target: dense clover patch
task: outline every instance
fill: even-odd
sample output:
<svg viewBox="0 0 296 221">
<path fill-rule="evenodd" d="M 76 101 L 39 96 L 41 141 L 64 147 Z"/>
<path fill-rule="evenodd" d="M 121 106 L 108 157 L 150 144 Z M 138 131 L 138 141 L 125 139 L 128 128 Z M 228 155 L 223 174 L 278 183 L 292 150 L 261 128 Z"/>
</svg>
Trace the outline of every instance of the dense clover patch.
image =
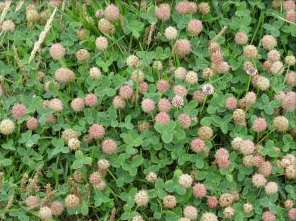
<svg viewBox="0 0 296 221">
<path fill-rule="evenodd" d="M 294 0 L 274 0 L 270 2 L 257 0 L 241 1 L 210 1 L 200 2 L 184 0 L 172 1 L 157 0 L 127 1 L 73 1 L 52 0 L 48 1 L 0 1 L 0 220 L 118 220 L 145 221 L 152 220 L 185 221 L 251 220 L 274 221 L 296 220 L 295 193 L 296 165 L 296 124 L 295 120 L 296 98 L 295 54 L 296 50 L 296 8 Z"/>
</svg>

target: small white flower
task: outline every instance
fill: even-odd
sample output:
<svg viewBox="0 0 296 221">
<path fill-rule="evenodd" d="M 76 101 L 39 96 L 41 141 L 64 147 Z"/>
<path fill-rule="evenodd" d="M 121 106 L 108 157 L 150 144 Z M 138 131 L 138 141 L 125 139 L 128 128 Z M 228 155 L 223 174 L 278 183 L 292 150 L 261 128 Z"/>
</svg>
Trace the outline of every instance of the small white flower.
<svg viewBox="0 0 296 221">
<path fill-rule="evenodd" d="M 245 62 L 244 65 L 243 70 L 244 68 L 244 70 L 247 75 L 254 76 L 258 74 L 258 71 L 251 62 Z"/>
<path fill-rule="evenodd" d="M 205 84 L 202 89 L 202 90 L 205 95 L 210 95 L 214 93 L 214 89 L 213 85 L 209 84 Z"/>
<path fill-rule="evenodd" d="M 166 28 L 165 31 L 165 36 L 168 40 L 172 40 L 176 39 L 176 38 L 178 34 L 178 33 L 177 29 L 171 26 L 170 26 Z"/>
<path fill-rule="evenodd" d="M 184 105 L 184 100 L 182 96 L 178 95 L 174 96 L 172 100 L 172 104 L 176 107 L 180 107 Z"/>
</svg>

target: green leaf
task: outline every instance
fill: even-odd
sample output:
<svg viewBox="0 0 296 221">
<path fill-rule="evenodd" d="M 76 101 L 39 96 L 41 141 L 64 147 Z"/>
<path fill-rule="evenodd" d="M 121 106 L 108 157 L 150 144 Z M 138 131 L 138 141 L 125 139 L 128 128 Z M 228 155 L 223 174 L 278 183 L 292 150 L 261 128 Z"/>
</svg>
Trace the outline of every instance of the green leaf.
<svg viewBox="0 0 296 221">
<path fill-rule="evenodd" d="M 81 150 L 77 150 L 75 153 L 76 160 L 73 163 L 71 167 L 73 169 L 79 169 L 83 167 L 85 165 L 90 165 L 92 161 L 92 158 L 90 157 L 86 157 L 84 156 L 82 151 Z"/>
<path fill-rule="evenodd" d="M 4 167 L 8 166 L 12 164 L 12 160 L 10 159 L 3 159 L 1 160 L 0 161 L 0 166 L 3 166 Z"/>
<path fill-rule="evenodd" d="M 13 151 L 17 149 L 13 147 L 13 140 L 12 139 L 7 142 L 1 145 L 3 149 L 9 150 Z"/>
<path fill-rule="evenodd" d="M 173 139 L 173 134 L 169 132 L 165 131 L 162 135 L 161 137 L 164 142 L 167 143 L 171 143 Z"/>
<path fill-rule="evenodd" d="M 264 112 L 268 115 L 273 115 L 274 111 L 274 108 L 268 104 L 269 105 L 265 105 L 264 108 Z"/>
<path fill-rule="evenodd" d="M 169 180 L 165 182 L 165 190 L 169 192 L 173 193 L 176 187 L 176 184 L 173 180 Z"/>
<path fill-rule="evenodd" d="M 210 126 L 212 122 L 212 118 L 210 117 L 204 117 L 201 121 L 201 125 L 204 126 Z"/>
<path fill-rule="evenodd" d="M 140 22 L 141 21 L 135 20 L 129 21 L 129 20 L 125 18 L 125 24 L 126 22 L 125 26 L 124 31 L 126 34 L 132 33 L 132 34 L 137 40 L 140 36 L 140 32 L 144 29 L 144 23 Z"/>
<path fill-rule="evenodd" d="M 87 215 L 89 211 L 88 205 L 86 201 L 83 201 L 81 207 L 81 211 L 82 215 Z"/>
<path fill-rule="evenodd" d="M 202 153 L 198 153 L 195 159 L 195 164 L 198 169 L 202 169 L 204 166 L 204 154 Z"/>
</svg>

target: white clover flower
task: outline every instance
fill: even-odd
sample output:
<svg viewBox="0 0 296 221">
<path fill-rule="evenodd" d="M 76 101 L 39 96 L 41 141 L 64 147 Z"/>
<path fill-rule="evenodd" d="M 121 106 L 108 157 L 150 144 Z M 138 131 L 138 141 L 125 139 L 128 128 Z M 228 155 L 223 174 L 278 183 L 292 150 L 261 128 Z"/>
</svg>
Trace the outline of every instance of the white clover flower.
<svg viewBox="0 0 296 221">
<path fill-rule="evenodd" d="M 173 106 L 178 107 L 180 107 L 184 105 L 184 100 L 182 96 L 178 95 L 177 95 L 173 97 L 172 102 Z"/>
<path fill-rule="evenodd" d="M 209 84 L 205 84 L 202 89 L 203 93 L 206 95 L 212 95 L 214 93 L 214 89 L 213 85 Z"/>
</svg>

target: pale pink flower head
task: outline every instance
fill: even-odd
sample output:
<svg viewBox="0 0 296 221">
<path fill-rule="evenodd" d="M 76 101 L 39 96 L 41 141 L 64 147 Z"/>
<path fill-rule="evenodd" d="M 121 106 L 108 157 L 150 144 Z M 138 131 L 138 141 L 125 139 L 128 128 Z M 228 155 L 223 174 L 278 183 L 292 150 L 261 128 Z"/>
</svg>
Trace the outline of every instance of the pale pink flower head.
<svg viewBox="0 0 296 221">
<path fill-rule="evenodd" d="M 275 221 L 276 219 L 275 215 L 269 211 L 265 211 L 264 213 L 263 211 L 262 217 L 262 221 Z"/>
<path fill-rule="evenodd" d="M 61 5 L 62 3 L 62 1 L 60 0 L 50 0 L 49 3 L 52 7 L 57 7 Z"/>
<path fill-rule="evenodd" d="M 160 112 L 169 112 L 171 108 L 171 104 L 169 100 L 165 98 L 163 98 L 159 100 L 158 104 L 158 108 Z"/>
<path fill-rule="evenodd" d="M 223 55 L 221 51 L 220 50 L 216 50 L 218 51 L 214 51 L 211 55 L 210 58 L 212 63 L 215 64 L 215 67 L 220 63 L 223 61 Z"/>
<path fill-rule="evenodd" d="M 98 124 L 93 124 L 89 129 L 88 134 L 89 132 L 90 137 L 94 139 L 101 139 L 105 134 L 105 130 L 103 126 Z"/>
<path fill-rule="evenodd" d="M 46 123 L 51 124 L 56 124 L 57 122 L 57 120 L 55 116 L 51 114 L 52 115 L 48 115 L 46 118 Z"/>
<path fill-rule="evenodd" d="M 295 1 L 291 0 L 288 0 L 283 2 L 283 6 L 284 10 L 289 11 L 295 10 Z"/>
<path fill-rule="evenodd" d="M 200 104 L 202 104 L 204 101 L 205 97 L 205 93 L 201 90 L 196 90 L 198 91 L 195 91 L 193 95 L 193 99 L 195 100 Z"/>
<path fill-rule="evenodd" d="M 224 74 L 229 72 L 231 68 L 231 66 L 225 61 L 221 61 L 220 63 L 216 64 L 212 63 L 211 67 L 213 70 L 215 72 L 219 74 Z"/>
<path fill-rule="evenodd" d="M 64 57 L 66 53 L 66 49 L 60 44 L 58 43 L 54 43 L 56 44 L 52 44 L 52 46 L 50 48 L 50 53 L 51 57 L 55 60 L 59 60 L 63 58 Z"/>
<path fill-rule="evenodd" d="M 80 49 L 76 51 L 75 56 L 78 62 L 85 62 L 89 59 L 90 55 L 89 52 L 85 49 Z"/>
<path fill-rule="evenodd" d="M 264 163 L 264 160 L 261 155 L 257 154 L 253 156 L 252 154 L 253 161 L 253 164 L 256 168 L 257 166 L 259 170 L 260 170 L 262 171 L 257 171 L 261 174 L 267 174 L 267 171 L 270 170 L 265 167 L 268 167 L 266 163 Z M 272 170 L 272 165 L 271 168 Z M 270 172 L 271 174 L 271 169 Z M 260 169 L 261 168 L 263 169 Z"/>
<path fill-rule="evenodd" d="M 140 70 L 134 70 L 131 75 L 131 79 L 132 81 L 138 83 L 139 81 L 139 83 L 144 81 L 145 80 L 145 76 L 143 72 Z"/>
<path fill-rule="evenodd" d="M 195 36 L 199 35 L 203 28 L 203 25 L 201 21 L 197 19 L 193 19 L 190 21 L 189 22 L 187 26 L 188 31 L 191 35 L 195 35 Z"/>
<path fill-rule="evenodd" d="M 176 41 L 173 47 L 173 50 L 172 50 L 174 54 L 181 58 L 184 58 L 186 55 L 190 54 L 191 50 L 191 45 L 189 40 L 187 39 L 180 39 Z"/>
<path fill-rule="evenodd" d="M 243 54 L 246 59 L 251 60 L 256 58 L 258 54 L 258 52 L 257 48 L 253 45 L 248 45 L 246 46 L 245 46 L 243 50 Z"/>
<path fill-rule="evenodd" d="M 197 83 L 198 81 L 198 76 L 196 72 L 194 71 L 188 71 L 186 75 L 185 81 L 190 85 L 193 85 Z"/>
<path fill-rule="evenodd" d="M 186 88 L 184 86 L 180 85 L 176 85 L 174 88 L 174 91 L 175 95 L 178 95 L 182 97 L 186 97 L 188 92 Z"/>
<path fill-rule="evenodd" d="M 225 169 L 229 167 L 230 163 L 228 158 L 224 157 L 221 157 L 217 159 L 216 162 L 219 168 Z"/>
<path fill-rule="evenodd" d="M 64 209 L 64 205 L 59 201 L 55 201 L 51 203 L 51 207 L 50 208 L 52 212 L 52 215 L 57 216 L 61 215 L 63 213 Z"/>
<path fill-rule="evenodd" d="M 218 197 L 212 196 L 210 196 L 207 200 L 207 205 L 211 208 L 216 208 L 217 207 L 219 202 L 217 198 Z"/>
<path fill-rule="evenodd" d="M 253 92 L 248 92 L 245 96 L 244 98 L 246 107 L 251 107 L 253 103 L 254 104 L 256 101 L 257 97 L 255 93 Z"/>
<path fill-rule="evenodd" d="M 170 120 L 170 116 L 165 112 L 161 112 L 157 114 L 155 118 L 155 122 L 158 123 L 165 125 L 166 125 L 168 124 Z"/>
<path fill-rule="evenodd" d="M 131 54 L 133 55 L 130 55 L 127 57 L 125 62 L 128 67 L 135 67 L 139 66 L 139 65 L 141 62 L 139 58 L 140 57 L 136 57 L 138 56 Z"/>
<path fill-rule="evenodd" d="M 13 104 L 12 110 L 12 114 L 15 118 L 20 119 L 24 117 L 27 111 L 27 109 L 25 105 L 21 104 L 15 104 L 14 106 Z"/>
<path fill-rule="evenodd" d="M 102 18 L 104 15 L 104 10 L 99 9 L 99 10 L 96 11 L 95 16 L 98 18 Z"/>
<path fill-rule="evenodd" d="M 100 173 L 98 172 L 94 172 L 89 176 L 89 180 L 92 185 L 96 186 L 102 182 L 102 177 Z"/>
<path fill-rule="evenodd" d="M 60 68 L 55 71 L 55 78 L 58 82 L 65 83 L 69 83 L 74 81 L 76 77 L 74 72 L 71 70 L 67 68 Z"/>
<path fill-rule="evenodd" d="M 226 61 L 223 61 L 219 63 L 216 67 L 214 65 L 213 67 L 213 71 L 214 69 L 217 73 L 222 74 L 229 72 L 229 71 L 231 67 Z"/>
<path fill-rule="evenodd" d="M 152 66 L 154 70 L 161 71 L 163 69 L 163 65 L 161 61 L 157 60 L 155 61 L 154 61 Z"/>
<path fill-rule="evenodd" d="M 35 130 L 37 129 L 39 125 L 38 120 L 34 117 L 30 117 L 26 123 L 27 128 L 30 130 Z"/>
<path fill-rule="evenodd" d="M 97 49 L 100 51 L 105 51 L 108 47 L 108 39 L 106 37 L 102 36 L 101 36 L 97 38 L 96 39 L 95 44 Z"/>
<path fill-rule="evenodd" d="M 195 2 L 191 1 L 190 3 L 190 0 L 187 4 L 187 5 L 188 10 L 187 8 L 189 14 L 190 12 L 192 14 L 197 12 L 198 8 L 197 4 Z"/>
<path fill-rule="evenodd" d="M 273 125 L 276 130 L 280 132 L 283 132 L 287 130 L 289 126 L 289 122 L 287 118 L 283 116 L 279 116 L 275 117 L 273 121 Z"/>
<path fill-rule="evenodd" d="M 40 208 L 39 212 L 39 216 L 41 219 L 42 220 L 50 220 L 52 217 L 52 213 L 51 209 L 47 206 L 44 206 Z"/>
<path fill-rule="evenodd" d="M 180 80 L 184 80 L 186 78 L 187 70 L 183 67 L 179 67 L 177 68 L 176 68 L 174 72 L 175 76 L 175 78 L 179 79 Z"/>
<path fill-rule="evenodd" d="M 71 103 L 70 105 L 72 109 L 76 112 L 80 112 L 80 111 L 84 110 L 85 106 L 84 99 L 80 98 L 74 98 Z"/>
<path fill-rule="evenodd" d="M 257 155 L 257 158 L 258 158 L 260 159 L 255 159 L 254 158 L 254 162 L 256 160 L 255 165 L 256 166 L 258 167 L 258 173 L 262 174 L 265 177 L 269 177 L 271 175 L 273 166 L 272 165 L 269 161 L 264 161 L 261 157 L 261 159 L 259 158 L 260 156 L 261 155 Z"/>
<path fill-rule="evenodd" d="M 90 53 L 85 49 L 80 49 L 76 51 L 75 56 L 78 62 L 84 62 L 88 60 L 90 56 Z"/>
<path fill-rule="evenodd" d="M 148 98 L 144 99 L 141 103 L 141 105 L 143 112 L 148 113 L 154 112 L 153 111 L 155 108 L 155 102 L 152 100 Z"/>
<path fill-rule="evenodd" d="M 98 23 L 98 29 L 103 33 L 109 34 L 112 35 L 114 34 L 116 30 L 114 25 L 108 20 L 104 18 L 101 18 Z"/>
<path fill-rule="evenodd" d="M 252 177 L 252 182 L 255 187 L 260 188 L 264 187 L 266 185 L 267 181 L 265 177 L 261 174 L 255 173 Z"/>
<path fill-rule="evenodd" d="M 102 74 L 100 69 L 96 67 L 92 67 L 89 71 L 89 75 L 92 80 L 98 79 L 100 78 Z"/>
<path fill-rule="evenodd" d="M 198 133 L 198 137 L 203 140 L 205 140 L 203 141 L 209 140 L 213 137 L 214 133 L 211 127 L 207 126 L 203 126 L 199 128 L 197 132 Z"/>
<path fill-rule="evenodd" d="M 214 53 L 216 51 L 221 51 L 221 48 L 219 43 L 215 41 L 211 42 L 210 43 L 208 46 L 208 50 L 210 54 Z"/>
<path fill-rule="evenodd" d="M 51 99 L 48 103 L 48 108 L 49 108 L 56 112 L 61 112 L 63 109 L 63 104 L 61 100 L 57 98 L 53 98 L 55 99 Z"/>
<path fill-rule="evenodd" d="M 108 140 L 103 141 L 102 145 L 102 149 L 104 153 L 109 154 L 109 155 L 115 153 L 117 148 L 117 144 L 111 139 L 106 139 Z"/>
<path fill-rule="evenodd" d="M 217 164 L 219 168 L 227 168 L 229 165 L 229 154 L 228 150 L 225 149 L 225 148 L 221 148 L 217 150 L 214 156 Z"/>
<path fill-rule="evenodd" d="M 268 126 L 266 121 L 265 119 L 260 117 L 260 118 L 255 119 L 252 126 L 252 130 L 256 132 L 261 132 L 267 129 L 267 125 Z"/>
<path fill-rule="evenodd" d="M 229 156 L 229 153 L 227 149 L 223 148 L 220 148 L 216 151 L 215 155 L 214 155 L 216 160 L 220 158 L 227 158 L 228 160 Z"/>
<path fill-rule="evenodd" d="M 199 153 L 206 150 L 206 145 L 204 141 L 198 138 L 197 138 L 191 141 L 191 150 L 194 152 Z"/>
<path fill-rule="evenodd" d="M 191 117 L 189 115 L 185 114 L 180 114 L 178 117 L 178 121 L 179 121 L 182 128 L 184 129 L 188 129 L 190 127 L 191 123 Z"/>
<path fill-rule="evenodd" d="M 205 186 L 203 185 L 205 184 L 200 183 L 196 183 L 193 187 L 193 194 L 195 198 L 200 198 L 200 199 L 206 196 L 207 190 Z"/>
<path fill-rule="evenodd" d="M 265 187 L 265 193 L 268 195 L 270 195 L 278 192 L 278 186 L 276 182 L 268 182 Z"/>
<path fill-rule="evenodd" d="M 274 49 L 272 50 L 270 50 L 267 54 L 268 60 L 272 62 L 272 63 L 280 60 L 280 52 L 278 50 Z"/>
<path fill-rule="evenodd" d="M 160 93 L 164 93 L 169 89 L 170 85 L 168 81 L 164 80 L 159 80 L 157 83 L 157 89 Z"/>
<path fill-rule="evenodd" d="M 202 89 L 202 90 L 205 95 L 210 95 L 214 93 L 214 89 L 213 85 L 209 84 L 205 84 Z"/>
<path fill-rule="evenodd" d="M 126 104 L 125 100 L 120 96 L 115 96 L 113 100 L 112 104 L 115 109 L 124 109 L 126 105 Z"/>
<path fill-rule="evenodd" d="M 178 181 L 182 188 L 187 189 L 191 187 L 193 181 L 193 177 L 192 179 L 191 175 L 187 174 L 183 174 L 179 177 L 179 181 Z"/>
<path fill-rule="evenodd" d="M 287 20 L 291 22 L 294 23 L 296 22 L 296 12 L 293 10 L 289 10 L 288 12 L 287 10 L 286 19 Z"/>
<path fill-rule="evenodd" d="M 293 112 L 296 108 L 296 93 L 292 91 L 287 93 L 285 93 L 287 94 L 283 97 L 282 102 L 283 109 L 287 112 Z"/>
<path fill-rule="evenodd" d="M 296 221 L 296 208 L 291 208 L 288 213 L 288 216 L 291 221 Z"/>
<path fill-rule="evenodd" d="M 248 42 L 248 36 L 243 32 L 237 32 L 235 36 L 235 43 L 239 45 L 246 45 Z"/>
<path fill-rule="evenodd" d="M 177 204 L 177 201 L 175 196 L 171 195 L 166 195 L 163 200 L 163 204 L 165 208 L 173 209 Z"/>
<path fill-rule="evenodd" d="M 134 93 L 134 92 L 131 86 L 127 85 L 124 85 L 120 87 L 119 94 L 123 99 L 127 100 L 131 99 Z"/>
<path fill-rule="evenodd" d="M 271 35 L 264 35 L 262 39 L 261 40 L 261 41 L 263 48 L 267 50 L 271 50 L 277 46 L 277 42 L 276 38 Z"/>
<path fill-rule="evenodd" d="M 173 40 L 177 38 L 178 32 L 178 30 L 174 27 L 170 26 L 165 29 L 165 34 L 164 32 L 165 37 L 169 40 Z"/>
<path fill-rule="evenodd" d="M 237 101 L 235 97 L 230 97 L 225 100 L 225 105 L 227 109 L 232 110 L 236 109 L 237 105 Z"/>
<path fill-rule="evenodd" d="M 170 19 L 171 15 L 170 9 L 171 11 L 171 9 L 169 4 L 163 3 L 156 7 L 155 12 L 156 17 L 160 20 L 164 22 Z"/>
<path fill-rule="evenodd" d="M 189 6 L 188 1 L 180 1 L 182 2 L 178 2 L 175 7 L 176 12 L 181 15 L 186 15 L 184 14 L 189 13 Z"/>
<path fill-rule="evenodd" d="M 248 155 L 252 154 L 255 150 L 255 146 L 253 142 L 249 140 L 244 140 L 240 142 L 240 144 L 239 148 L 240 152 L 244 155 Z"/>
<path fill-rule="evenodd" d="M 198 4 L 198 11 L 203 15 L 205 15 L 209 13 L 211 9 L 209 3 L 205 2 L 200 2 L 202 3 Z"/>
<path fill-rule="evenodd" d="M 84 99 L 85 105 L 91 107 L 95 106 L 97 103 L 97 96 L 94 94 L 90 93 L 89 95 L 88 93 Z"/>
<path fill-rule="evenodd" d="M 184 101 L 183 97 L 179 95 L 175 95 L 172 100 L 172 102 L 173 106 L 178 107 L 182 107 L 184 105 Z"/>
<path fill-rule="evenodd" d="M 2 31 L 7 32 L 13 32 L 15 29 L 15 24 L 12 20 L 8 19 L 10 20 L 6 20 L 1 23 L 1 27 L 0 25 Z"/>
<path fill-rule="evenodd" d="M 115 21 L 120 19 L 120 13 L 118 7 L 113 4 L 108 5 L 105 9 L 104 14 L 105 18 L 109 20 L 110 21 Z"/>
<path fill-rule="evenodd" d="M 140 190 L 135 194 L 134 199 L 135 202 L 138 207 L 142 206 L 146 206 L 149 202 L 149 198 L 148 191 L 146 190 Z"/>
<path fill-rule="evenodd" d="M 37 196 L 35 196 L 31 195 L 27 197 L 26 202 L 25 202 L 27 207 L 29 208 L 27 209 L 33 209 L 37 207 L 38 207 L 39 200 Z"/>
<path fill-rule="evenodd" d="M 149 87 L 148 83 L 144 81 L 145 82 L 141 82 L 139 85 L 139 92 L 143 94 L 147 92 L 148 91 L 148 87 Z"/>
<path fill-rule="evenodd" d="M 197 211 L 196 207 L 189 205 L 185 207 L 183 211 L 183 213 L 185 217 L 191 219 L 189 220 L 194 220 L 196 219 L 198 214 L 198 209 Z"/>
<path fill-rule="evenodd" d="M 269 71 L 270 71 L 270 66 L 271 68 L 272 62 L 270 60 L 266 60 L 263 64 L 264 65 L 262 65 L 264 70 Z"/>
</svg>

